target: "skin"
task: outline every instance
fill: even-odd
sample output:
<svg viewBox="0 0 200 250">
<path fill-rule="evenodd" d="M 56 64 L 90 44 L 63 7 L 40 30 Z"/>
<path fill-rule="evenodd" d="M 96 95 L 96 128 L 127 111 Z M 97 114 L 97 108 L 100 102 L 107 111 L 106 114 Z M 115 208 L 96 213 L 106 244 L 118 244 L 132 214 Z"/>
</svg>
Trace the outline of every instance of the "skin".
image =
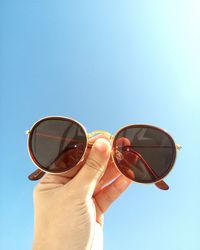
<svg viewBox="0 0 200 250">
<path fill-rule="evenodd" d="M 102 134 L 90 140 L 94 142 L 93 148 L 87 150 L 84 160 L 67 173 L 56 175 L 46 174 L 35 187 L 34 192 L 34 231 L 33 250 L 86 250 L 99 250 L 103 249 L 103 222 L 104 214 L 111 205 L 130 185 L 131 181 L 119 172 L 112 161 L 111 156 L 111 148 L 110 143 Z"/>
</svg>

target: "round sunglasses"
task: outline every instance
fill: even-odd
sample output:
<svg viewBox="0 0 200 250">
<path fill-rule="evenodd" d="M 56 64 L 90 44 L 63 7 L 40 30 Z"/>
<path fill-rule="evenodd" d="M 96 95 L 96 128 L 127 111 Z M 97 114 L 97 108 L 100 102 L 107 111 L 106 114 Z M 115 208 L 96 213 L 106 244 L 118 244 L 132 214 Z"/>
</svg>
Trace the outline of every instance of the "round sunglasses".
<svg viewBox="0 0 200 250">
<path fill-rule="evenodd" d="M 104 130 L 98 130 L 88 133 L 83 125 L 77 121 L 71 118 L 58 116 L 49 116 L 38 121 L 33 125 L 31 129 L 26 131 L 28 135 L 28 150 L 30 157 L 38 169 L 27 177 L 31 180 L 39 180 L 45 173 L 54 174 L 63 173 L 68 171 L 83 161 L 86 154 L 87 149 L 92 147 L 94 142 L 88 140 L 98 134 L 103 134 L 111 143 L 112 148 L 111 153 L 111 159 L 120 172 L 128 178 L 135 182 L 144 184 L 153 183 L 159 188 L 166 191 L 169 187 L 163 180 L 169 173 L 172 169 L 176 161 L 177 151 L 181 149 L 181 146 L 175 143 L 174 139 L 164 130 L 158 127 L 152 125 L 138 124 L 127 125 L 118 130 L 114 136 Z"/>
</svg>

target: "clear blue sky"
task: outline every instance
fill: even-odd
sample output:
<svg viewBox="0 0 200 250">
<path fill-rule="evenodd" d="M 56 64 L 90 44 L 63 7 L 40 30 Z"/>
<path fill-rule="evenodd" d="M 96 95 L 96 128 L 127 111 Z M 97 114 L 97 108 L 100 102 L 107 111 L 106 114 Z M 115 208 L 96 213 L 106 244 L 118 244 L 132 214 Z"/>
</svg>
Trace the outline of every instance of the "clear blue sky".
<svg viewBox="0 0 200 250">
<path fill-rule="evenodd" d="M 200 208 L 199 182 L 200 170 L 199 164 L 200 92 L 200 2 L 195 0 L 143 1 L 122 0 L 100 1 L 50 1 L 1 0 L 0 5 L 0 121 L 1 141 L 0 145 L 1 155 L 0 208 L 0 250 L 24 250 L 31 249 L 33 233 L 33 212 L 32 193 L 35 183 L 28 181 L 27 176 L 35 168 L 28 156 L 24 131 L 30 128 L 35 121 L 47 115 L 59 115 L 72 117 L 81 122 L 90 131 L 101 129 L 114 133 L 122 126 L 132 123 L 150 123 L 166 129 L 183 148 L 178 157 L 174 169 L 166 179 L 171 188 L 168 192 L 160 191 L 152 185 L 133 184 L 117 202 L 110 208 L 105 217 L 105 250 L 169 250 L 199 250 Z"/>
</svg>

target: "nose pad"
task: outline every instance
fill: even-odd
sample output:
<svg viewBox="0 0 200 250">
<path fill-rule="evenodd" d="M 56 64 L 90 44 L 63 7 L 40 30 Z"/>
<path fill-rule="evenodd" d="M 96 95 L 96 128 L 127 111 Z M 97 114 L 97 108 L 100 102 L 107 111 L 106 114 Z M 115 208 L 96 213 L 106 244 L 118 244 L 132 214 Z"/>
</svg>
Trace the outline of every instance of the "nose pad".
<svg viewBox="0 0 200 250">
<path fill-rule="evenodd" d="M 138 156 L 132 155 L 132 153 L 128 152 L 129 156 L 130 156 L 131 153 L 131 158 L 129 157 L 127 157 L 127 152 L 125 152 L 121 153 L 120 151 L 116 150 L 114 156 L 115 154 L 115 157 L 119 163 L 119 168 L 122 173 L 130 179 L 133 180 L 135 179 L 135 173 L 131 165 L 136 164 L 139 158 Z"/>
<path fill-rule="evenodd" d="M 115 153 L 115 155 L 116 159 L 120 161 L 124 159 L 124 157 L 122 153 L 120 151 L 116 150 Z"/>
<path fill-rule="evenodd" d="M 124 159 L 123 153 L 122 153 L 118 150 L 117 150 L 118 148 L 122 148 L 126 146 L 129 146 L 130 145 L 130 141 L 126 138 L 124 137 L 120 137 L 122 138 L 117 139 L 116 144 L 116 148 L 115 153 L 114 151 L 115 155 L 115 158 L 116 156 L 117 160 L 121 160 L 120 161 Z M 130 149 L 128 148 L 126 148 L 126 151 Z"/>
<path fill-rule="evenodd" d="M 133 153 L 133 151 L 132 153 L 128 147 L 126 151 L 126 152 L 130 152 L 129 153 L 128 155 L 126 153 L 126 157 L 127 156 L 131 156 L 131 160 L 130 157 L 127 158 L 130 159 L 132 164 L 137 165 L 137 163 L 140 159 L 140 157 L 136 154 Z M 116 150 L 115 153 L 115 158 L 116 156 L 117 160 L 121 160 L 120 161 L 125 159 L 124 154 L 124 153 L 119 152 L 121 151 Z"/>
</svg>

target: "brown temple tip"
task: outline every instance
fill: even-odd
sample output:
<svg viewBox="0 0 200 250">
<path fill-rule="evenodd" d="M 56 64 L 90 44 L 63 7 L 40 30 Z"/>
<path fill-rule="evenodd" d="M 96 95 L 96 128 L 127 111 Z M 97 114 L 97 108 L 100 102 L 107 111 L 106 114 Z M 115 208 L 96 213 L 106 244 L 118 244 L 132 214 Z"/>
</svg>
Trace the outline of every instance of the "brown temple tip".
<svg viewBox="0 0 200 250">
<path fill-rule="evenodd" d="M 154 184 L 158 187 L 158 188 L 164 190 L 168 190 L 169 188 L 169 186 L 162 180 Z"/>
<path fill-rule="evenodd" d="M 38 169 L 32 173 L 28 176 L 28 179 L 32 181 L 38 180 L 46 173 L 42 171 L 43 170 Z"/>
</svg>

